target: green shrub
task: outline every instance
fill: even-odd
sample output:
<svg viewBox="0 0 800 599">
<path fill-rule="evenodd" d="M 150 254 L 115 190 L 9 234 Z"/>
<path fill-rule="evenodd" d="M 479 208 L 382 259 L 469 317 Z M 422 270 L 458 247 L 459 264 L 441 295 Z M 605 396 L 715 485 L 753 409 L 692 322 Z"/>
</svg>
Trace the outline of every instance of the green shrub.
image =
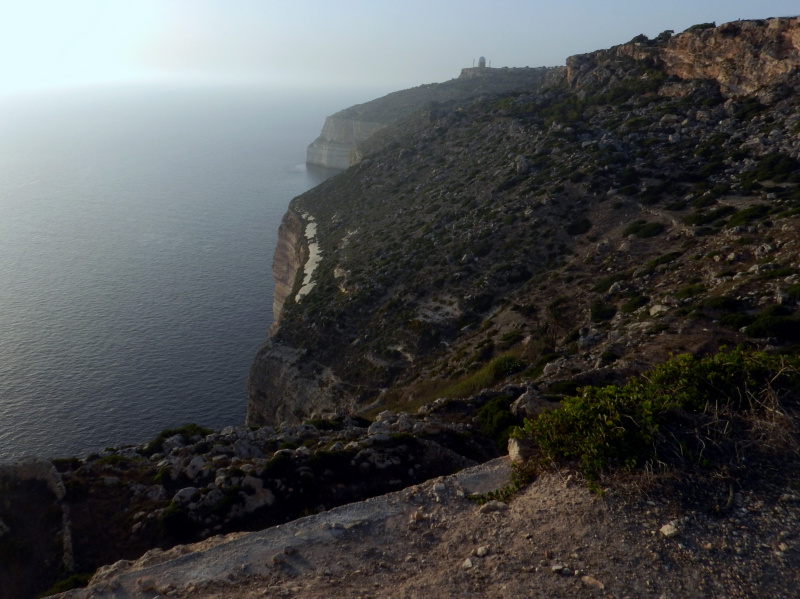
<svg viewBox="0 0 800 599">
<path fill-rule="evenodd" d="M 728 312 L 733 312 L 741 308 L 741 301 L 728 296 L 713 296 L 705 299 L 702 303 L 703 307 L 713 310 Z"/>
<path fill-rule="evenodd" d="M 717 27 L 715 21 L 710 23 L 706 23 L 696 24 L 691 26 L 684 31 L 686 32 L 699 32 L 708 29 L 712 29 Z"/>
<path fill-rule="evenodd" d="M 167 481 L 165 480 L 169 475 L 171 470 L 171 466 L 165 466 L 161 468 L 156 474 L 153 479 L 154 484 L 162 484 Z"/>
<path fill-rule="evenodd" d="M 689 298 L 694 297 L 701 294 L 706 290 L 704 286 L 700 284 L 690 284 L 679 289 L 675 294 L 676 297 L 680 299 L 685 299 Z"/>
<path fill-rule="evenodd" d="M 142 452 L 145 455 L 151 455 L 161 450 L 165 440 L 176 435 L 181 435 L 186 441 L 195 435 L 204 436 L 211 434 L 213 430 L 202 427 L 194 423 L 190 423 L 179 428 L 162 430 L 154 440 L 145 445 Z"/>
<path fill-rule="evenodd" d="M 800 300 L 800 284 L 792 284 L 786 291 L 786 293 L 791 300 L 796 301 Z"/>
<path fill-rule="evenodd" d="M 478 392 L 493 385 L 499 381 L 525 368 L 525 364 L 515 356 L 511 354 L 504 354 L 493 359 L 487 364 L 464 380 L 455 383 L 443 391 L 441 395 L 452 397 L 464 397 Z"/>
<path fill-rule="evenodd" d="M 756 338 L 765 338 L 774 337 L 784 341 L 790 341 L 795 342 L 800 341 L 800 322 L 789 316 L 792 310 L 784 306 L 775 305 L 765 307 L 756 314 L 754 320 L 750 324 L 746 326 L 745 332 L 748 336 Z"/>
<path fill-rule="evenodd" d="M 607 304 L 598 299 L 591 305 L 590 312 L 591 320 L 594 322 L 600 322 L 609 320 L 615 316 L 617 309 L 613 304 Z"/>
<path fill-rule="evenodd" d="M 751 324 L 755 319 L 754 315 L 742 313 L 735 313 L 733 314 L 727 314 L 720 317 L 719 321 L 721 326 L 734 330 L 738 330 Z"/>
<path fill-rule="evenodd" d="M 716 209 L 706 212 L 699 211 L 685 217 L 681 220 L 686 224 L 692 226 L 699 226 L 711 224 L 719 220 L 735 213 L 736 209 L 731 206 L 722 206 Z"/>
<path fill-rule="evenodd" d="M 684 200 L 676 200 L 665 205 L 664 208 L 670 211 L 681 211 L 687 208 L 687 204 Z"/>
<path fill-rule="evenodd" d="M 742 180 L 743 184 L 755 189 L 754 185 L 761 181 L 770 180 L 777 182 L 783 182 L 792 174 L 800 168 L 800 162 L 797 160 L 785 154 L 778 152 L 765 155 L 760 158 L 753 169 L 742 174 Z"/>
<path fill-rule="evenodd" d="M 730 447 L 753 443 L 747 436 L 757 418 L 774 418 L 780 390 L 795 390 L 800 382 L 800 357 L 789 358 L 737 349 L 699 358 L 688 355 L 680 355 L 621 386 L 585 387 L 579 397 L 564 397 L 560 408 L 543 414 L 534 421 L 525 420 L 524 428 L 516 434 L 528 436 L 538 448 L 542 462 L 577 462 L 588 479 L 595 479 L 605 470 L 617 468 L 632 470 L 654 464 L 675 465 L 690 463 L 706 466 L 727 462 L 737 452 Z M 722 420 L 726 426 L 716 426 Z"/>
<path fill-rule="evenodd" d="M 501 395 L 490 400 L 478 410 L 477 415 L 478 421 L 484 434 L 495 440 L 499 449 L 501 449 L 507 445 L 509 436 L 514 428 L 519 422 L 511 413 L 509 409 L 513 402 L 513 398 L 507 395 Z"/>
<path fill-rule="evenodd" d="M 707 194 L 693 200 L 691 202 L 692 207 L 699 209 L 714 206 L 717 204 L 717 199 L 711 195 Z"/>
<path fill-rule="evenodd" d="M 567 225 L 566 230 L 567 233 L 574 236 L 586 233 L 591 229 L 592 223 L 589 219 L 585 218 L 581 218 L 571 222 Z"/>
<path fill-rule="evenodd" d="M 648 238 L 656 236 L 662 233 L 665 229 L 664 223 L 655 222 L 649 223 L 644 220 L 636 220 L 625 228 L 623 231 L 623 236 L 633 235 L 640 238 Z"/>
<path fill-rule="evenodd" d="M 727 221 L 726 226 L 729 228 L 739 226 L 745 226 L 767 215 L 771 208 L 765 204 L 757 204 L 748 207 L 737 212 Z"/>
<path fill-rule="evenodd" d="M 652 274 L 658 266 L 670 263 L 682 256 L 683 253 L 679 251 L 674 251 L 649 261 L 647 263 L 641 274 Z"/>
<path fill-rule="evenodd" d="M 649 298 L 645 296 L 639 295 L 631 298 L 622 304 L 620 311 L 624 313 L 631 313 L 644 306 L 648 304 Z"/>
<path fill-rule="evenodd" d="M 780 267 L 775 269 L 766 271 L 759 276 L 759 279 L 768 280 L 787 277 L 796 274 L 796 270 L 791 267 Z"/>
<path fill-rule="evenodd" d="M 745 332 L 749 337 L 758 338 L 768 338 L 773 337 L 785 340 L 797 341 L 800 340 L 800 322 L 796 321 L 784 316 L 763 316 L 755 319 L 752 324 L 746 327 Z"/>
<path fill-rule="evenodd" d="M 72 574 L 67 578 L 57 582 L 48 589 L 37 595 L 37 597 L 45 597 L 65 592 L 73 589 L 86 587 L 88 584 L 93 574 L 91 573 L 82 573 L 78 574 Z"/>
<path fill-rule="evenodd" d="M 735 111 L 734 116 L 736 119 L 743 120 L 750 120 L 757 115 L 764 111 L 767 107 L 760 102 L 756 97 L 750 97 L 745 99 L 742 105 Z"/>
<path fill-rule="evenodd" d="M 609 275 L 602 278 L 593 286 L 593 291 L 600 293 L 606 293 L 615 282 L 629 280 L 631 275 L 628 273 L 614 273 L 616 274 Z"/>
<path fill-rule="evenodd" d="M 518 342 L 522 338 L 523 332 L 520 330 L 516 330 L 508 332 L 502 335 L 500 339 L 500 345 L 504 347 L 510 347 Z"/>
</svg>

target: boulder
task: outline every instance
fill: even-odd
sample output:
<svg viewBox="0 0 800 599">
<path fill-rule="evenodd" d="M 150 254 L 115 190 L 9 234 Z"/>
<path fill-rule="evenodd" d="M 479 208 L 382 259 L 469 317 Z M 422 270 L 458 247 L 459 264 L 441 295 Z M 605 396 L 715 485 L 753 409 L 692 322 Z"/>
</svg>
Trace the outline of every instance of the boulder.
<svg viewBox="0 0 800 599">
<path fill-rule="evenodd" d="M 206 462 L 203 457 L 197 456 L 191 460 L 185 470 L 185 474 L 189 479 L 194 480 L 203 470 L 206 465 Z"/>
<path fill-rule="evenodd" d="M 198 492 L 198 489 L 195 487 L 187 487 L 180 490 L 173 496 L 172 501 L 176 504 L 186 504 L 190 502 Z"/>
</svg>

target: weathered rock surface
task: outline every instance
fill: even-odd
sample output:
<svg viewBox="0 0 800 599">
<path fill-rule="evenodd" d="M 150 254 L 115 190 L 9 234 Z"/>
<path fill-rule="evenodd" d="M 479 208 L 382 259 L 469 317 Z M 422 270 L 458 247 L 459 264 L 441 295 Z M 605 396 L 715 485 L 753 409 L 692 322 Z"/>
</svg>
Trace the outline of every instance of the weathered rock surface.
<svg viewBox="0 0 800 599">
<path fill-rule="evenodd" d="M 307 358 L 305 352 L 277 341 L 269 341 L 262 346 L 255 358 L 248 381 L 248 404 L 246 422 L 248 426 L 276 425 L 285 421 L 295 422 L 299 419 L 315 417 L 327 412 L 346 412 L 352 408 L 350 400 L 352 390 L 342 383 L 330 369 Z"/>
<path fill-rule="evenodd" d="M 783 83 L 800 67 L 800 19 L 796 17 L 771 19 L 764 21 L 742 21 L 726 23 L 716 28 L 710 28 L 696 34 L 690 33 L 675 36 L 666 44 L 659 57 L 666 65 L 667 71 L 683 79 L 710 79 L 719 83 L 721 91 L 725 96 L 739 96 L 753 93 L 763 88 Z"/>
<path fill-rule="evenodd" d="M 756 21 L 740 21 L 688 31 L 662 40 L 635 41 L 609 49 L 568 58 L 566 76 L 571 85 L 579 87 L 616 77 L 615 59 L 626 57 L 636 60 L 649 60 L 662 65 L 667 74 L 686 80 L 709 80 L 718 84 L 719 90 L 725 97 L 742 96 L 755 93 L 765 88 L 783 85 L 800 67 L 800 21 L 796 16 Z"/>
<path fill-rule="evenodd" d="M 61 595 L 65 599 L 151 599 L 156 595 L 186 599 L 244 599 L 290 597 L 333 599 L 363 596 L 420 597 L 480 596 L 485 597 L 682 597 L 696 599 L 719 596 L 752 597 L 793 597 L 800 581 L 800 553 L 796 548 L 800 525 L 800 502 L 785 499 L 777 489 L 757 487 L 740 496 L 740 506 L 721 515 L 686 509 L 679 497 L 630 497 L 611 489 L 601 497 L 560 472 L 546 473 L 508 500 L 503 510 L 485 512 L 466 496 L 502 489 L 511 471 L 505 458 L 366 501 L 345 506 L 257 532 L 211 538 L 199 544 L 179 546 L 167 551 L 153 550 L 137 560 L 115 563 L 97 571 L 88 587 Z M 658 532 L 665 520 L 680 521 L 681 534 L 671 537 Z"/>
<path fill-rule="evenodd" d="M 271 331 L 276 330 L 279 325 L 283 305 L 293 290 L 297 273 L 304 265 L 308 257 L 308 250 L 304 234 L 305 225 L 302 216 L 289 209 L 284 216 L 278 231 L 278 241 L 274 252 L 272 270 L 274 283 L 273 300 L 273 322 Z"/>
</svg>

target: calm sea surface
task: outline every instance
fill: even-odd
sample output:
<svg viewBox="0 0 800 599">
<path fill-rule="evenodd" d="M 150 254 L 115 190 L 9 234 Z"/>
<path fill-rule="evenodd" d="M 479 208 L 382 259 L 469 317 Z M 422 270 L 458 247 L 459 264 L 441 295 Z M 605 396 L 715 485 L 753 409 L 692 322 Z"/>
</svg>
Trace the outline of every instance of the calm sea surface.
<svg viewBox="0 0 800 599">
<path fill-rule="evenodd" d="M 325 174 L 306 172 L 305 147 L 317 136 L 327 114 L 369 97 L 277 93 L 263 88 L 179 88 L 149 87 L 0 99 L 0 462 L 26 455 L 55 456 L 82 455 L 111 445 L 145 442 L 163 428 L 194 422 L 211 427 L 243 424 L 246 407 L 246 379 L 251 363 L 271 324 L 271 259 L 280 220 L 290 199 L 318 183 Z"/>
</svg>

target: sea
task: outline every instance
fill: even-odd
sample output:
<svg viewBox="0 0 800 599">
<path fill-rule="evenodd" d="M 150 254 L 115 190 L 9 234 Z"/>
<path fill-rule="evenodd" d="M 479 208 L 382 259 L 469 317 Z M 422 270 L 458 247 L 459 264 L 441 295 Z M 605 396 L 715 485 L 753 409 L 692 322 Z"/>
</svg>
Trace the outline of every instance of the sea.
<svg viewBox="0 0 800 599">
<path fill-rule="evenodd" d="M 0 97 L 0 464 L 27 456 L 52 457 L 82 456 L 115 446 L 147 442 L 161 430 L 193 422 L 213 429 L 245 423 L 247 373 L 272 321 L 271 261 L 280 222 L 290 200 L 335 173 L 305 168 L 305 147 L 318 136 L 326 115 L 376 96 L 361 90 L 283 90 L 264 86 L 150 85 L 71 90 Z"/>
</svg>

